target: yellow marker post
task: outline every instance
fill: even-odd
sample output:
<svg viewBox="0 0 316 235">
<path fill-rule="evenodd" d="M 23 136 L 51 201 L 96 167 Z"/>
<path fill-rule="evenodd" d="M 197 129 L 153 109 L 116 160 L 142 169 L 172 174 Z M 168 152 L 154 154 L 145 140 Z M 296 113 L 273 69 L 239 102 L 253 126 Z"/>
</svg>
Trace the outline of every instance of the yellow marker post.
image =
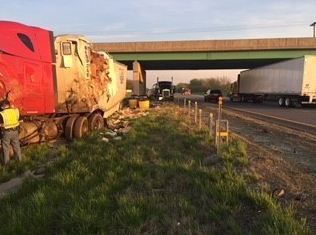
<svg viewBox="0 0 316 235">
<path fill-rule="evenodd" d="M 189 100 L 188 103 L 188 112 L 189 120 L 190 122 L 191 114 L 191 100 Z"/>
<path fill-rule="evenodd" d="M 213 113 L 210 113 L 209 116 L 209 136 L 212 136 L 213 130 Z"/>
<path fill-rule="evenodd" d="M 202 109 L 199 109 L 199 130 L 201 130 L 202 124 Z"/>
<path fill-rule="evenodd" d="M 218 106 L 218 120 L 220 121 L 221 120 L 222 112 L 222 107 L 223 101 L 222 97 L 219 97 Z"/>
</svg>

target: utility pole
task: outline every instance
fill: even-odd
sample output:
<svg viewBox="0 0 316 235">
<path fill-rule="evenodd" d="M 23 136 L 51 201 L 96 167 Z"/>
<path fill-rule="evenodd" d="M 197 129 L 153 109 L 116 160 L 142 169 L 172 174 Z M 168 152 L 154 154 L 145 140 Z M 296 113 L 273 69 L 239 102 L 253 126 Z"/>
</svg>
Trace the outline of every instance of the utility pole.
<svg viewBox="0 0 316 235">
<path fill-rule="evenodd" d="M 316 21 L 314 22 L 309 26 L 313 27 L 313 36 L 315 39 L 315 29 Z"/>
</svg>

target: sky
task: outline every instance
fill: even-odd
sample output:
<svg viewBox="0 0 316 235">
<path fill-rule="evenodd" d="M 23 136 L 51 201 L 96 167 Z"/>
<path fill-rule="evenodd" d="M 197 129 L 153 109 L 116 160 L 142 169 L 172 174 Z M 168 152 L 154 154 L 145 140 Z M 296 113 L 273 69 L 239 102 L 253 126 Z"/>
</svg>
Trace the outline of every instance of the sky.
<svg viewBox="0 0 316 235">
<path fill-rule="evenodd" d="M 251 0 L 223 0 L 219 1 L 205 0 L 117 0 L 113 1 L 101 0 L 0 0 L 0 20 L 15 21 L 52 30 L 55 35 L 68 33 L 85 35 L 93 42 L 159 41 L 176 40 L 238 39 L 255 38 L 311 37 L 313 32 L 310 24 L 316 21 L 316 0 L 264 0 L 259 1 Z M 150 71 L 146 74 L 150 77 L 150 86 L 158 75 L 161 79 L 167 79 L 173 76 L 176 82 L 187 81 L 192 78 L 219 77 L 228 76 L 232 81 L 240 70 L 229 71 L 225 70 L 211 71 L 170 71 L 166 72 Z"/>
</svg>

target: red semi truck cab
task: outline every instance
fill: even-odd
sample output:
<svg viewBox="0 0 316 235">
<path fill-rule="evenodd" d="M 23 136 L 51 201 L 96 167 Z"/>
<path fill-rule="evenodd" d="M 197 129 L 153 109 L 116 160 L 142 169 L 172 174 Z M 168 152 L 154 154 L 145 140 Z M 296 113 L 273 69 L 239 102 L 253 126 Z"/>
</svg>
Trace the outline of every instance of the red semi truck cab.
<svg viewBox="0 0 316 235">
<path fill-rule="evenodd" d="M 61 35 L 55 38 L 51 31 L 14 22 L 0 21 L 0 99 L 4 99 L 10 91 L 8 99 L 15 106 L 19 108 L 23 119 L 21 125 L 20 139 L 23 144 L 35 143 L 53 139 L 63 134 L 67 139 L 80 138 L 89 131 L 103 129 L 105 119 L 120 108 L 120 103 L 125 96 L 127 75 L 127 66 L 114 61 L 109 55 L 104 52 L 93 51 L 90 43 L 84 36 L 74 35 Z"/>
<path fill-rule="evenodd" d="M 36 27 L 33 27 L 18 23 L 5 21 L 0 21 L 0 99 L 4 98 L 6 93 L 10 91 L 9 100 L 13 105 L 19 108 L 22 115 L 40 115 L 54 113 L 56 101 L 55 87 L 56 79 L 54 66 L 55 56 L 53 32 Z"/>
</svg>

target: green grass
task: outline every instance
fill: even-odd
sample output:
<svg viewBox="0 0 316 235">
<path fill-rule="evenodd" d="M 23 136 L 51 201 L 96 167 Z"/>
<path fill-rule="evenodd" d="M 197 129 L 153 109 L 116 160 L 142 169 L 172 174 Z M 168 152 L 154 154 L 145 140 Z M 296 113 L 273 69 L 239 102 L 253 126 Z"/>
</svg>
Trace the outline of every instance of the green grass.
<svg viewBox="0 0 316 235">
<path fill-rule="evenodd" d="M 23 161 L 21 162 L 16 162 L 16 161 L 12 159 L 8 165 L 4 166 L 0 164 L 0 183 L 3 182 L 7 181 L 7 180 L 16 176 L 20 175 L 28 170 L 32 170 L 37 167 L 45 163 L 51 158 L 54 156 L 51 154 L 52 150 L 48 145 L 44 144 L 42 145 L 37 145 L 29 146 L 25 148 L 24 147 L 22 151 Z"/>
<path fill-rule="evenodd" d="M 131 132 L 119 142 L 104 143 L 97 132 L 84 140 L 76 141 L 68 147 L 61 146 L 58 152 L 59 161 L 48 168 L 47 178 L 40 181 L 27 181 L 18 192 L 0 201 L 0 234 L 307 234 L 308 230 L 304 221 L 295 220 L 293 210 L 289 208 L 284 209 L 264 192 L 252 190 L 248 185 L 249 178 L 242 174 L 242 169 L 247 167 L 248 163 L 245 146 L 238 142 L 223 147 L 221 156 L 216 163 L 205 165 L 202 160 L 213 150 L 206 136 L 206 132 L 189 132 L 179 121 L 164 114 L 158 115 L 154 114 L 136 121 Z"/>
</svg>

